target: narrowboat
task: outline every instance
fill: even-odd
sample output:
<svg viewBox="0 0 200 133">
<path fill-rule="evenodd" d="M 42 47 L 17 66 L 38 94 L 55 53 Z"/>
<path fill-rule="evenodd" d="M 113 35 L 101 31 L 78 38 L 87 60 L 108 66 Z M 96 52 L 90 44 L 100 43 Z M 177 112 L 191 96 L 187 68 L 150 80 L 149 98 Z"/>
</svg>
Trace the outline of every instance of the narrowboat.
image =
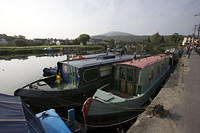
<svg viewBox="0 0 200 133">
<path fill-rule="evenodd" d="M 97 54 L 85 55 L 81 55 L 77 56 L 67 57 L 66 61 L 67 60 L 68 61 L 79 60 L 92 58 L 96 58 L 96 57 L 101 55 L 105 55 L 105 53 L 101 53 L 103 54 Z M 49 76 L 56 75 L 57 73 L 57 67 L 51 67 L 49 68 L 44 68 L 43 71 L 43 75 L 44 77 Z M 115 55 L 113 53 L 109 53 L 107 54 L 112 54 Z"/>
<path fill-rule="evenodd" d="M 22 102 L 20 97 L 18 96 L 12 96 L 4 94 L 0 94 L 0 132 L 3 133 L 45 133 L 44 129 L 41 124 L 39 120 L 35 117 L 31 110 Z"/>
<path fill-rule="evenodd" d="M 108 84 L 104 85 L 98 89 L 92 98 L 88 98 L 84 103 L 82 108 L 83 114 L 86 124 L 90 128 L 104 128 L 119 125 L 132 120 L 140 113 L 143 111 L 148 104 L 150 98 L 156 91 L 165 80 L 169 74 L 170 67 L 169 62 L 169 56 L 162 54 L 157 55 L 139 59 L 134 59 L 130 61 L 120 63 L 116 63 L 114 66 L 113 82 Z"/>
<path fill-rule="evenodd" d="M 18 96 L 21 96 L 24 101 L 28 104 L 35 107 L 51 108 L 64 107 L 74 107 L 81 106 L 85 100 L 89 97 L 93 96 L 93 95 L 99 87 L 103 85 L 111 82 L 112 78 L 112 64 L 131 60 L 133 57 L 133 55 L 121 55 L 123 56 L 110 54 L 108 55 L 100 55 L 95 58 L 91 58 L 82 60 L 75 60 L 71 61 L 65 60 L 57 63 L 57 75 L 55 75 L 38 80 L 27 85 L 21 88 L 16 90 L 14 94 Z"/>
<path fill-rule="evenodd" d="M 179 59 L 182 55 L 183 52 L 182 49 L 178 48 L 172 48 L 167 50 L 164 52 L 168 55 L 170 55 L 170 64 L 172 68 L 175 68 L 176 64 L 177 64 Z"/>
<path fill-rule="evenodd" d="M 80 127 L 80 125 L 76 122 L 75 117 L 75 110 L 73 109 L 69 109 L 68 111 L 68 115 L 64 119 L 60 117 L 54 109 L 50 109 L 39 113 L 35 115 L 29 107 L 24 103 L 23 102 L 19 96 L 13 96 L 2 94 L 0 94 L 0 129 L 1 133 L 77 133 L 84 132 L 85 129 Z"/>
</svg>

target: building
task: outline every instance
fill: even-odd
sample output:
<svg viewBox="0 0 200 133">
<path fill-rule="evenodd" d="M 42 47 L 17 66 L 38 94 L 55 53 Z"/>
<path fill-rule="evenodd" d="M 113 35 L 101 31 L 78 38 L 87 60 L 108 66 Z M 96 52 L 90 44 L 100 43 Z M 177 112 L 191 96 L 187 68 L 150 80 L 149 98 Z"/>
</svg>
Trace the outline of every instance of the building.
<svg viewBox="0 0 200 133">
<path fill-rule="evenodd" d="M 92 39 L 92 38 L 86 43 L 89 45 L 106 45 L 110 43 L 104 40 L 98 39 Z"/>
<path fill-rule="evenodd" d="M 194 37 L 188 36 L 189 37 L 184 37 L 182 44 L 183 46 L 186 45 L 187 45 L 194 41 Z"/>
<path fill-rule="evenodd" d="M 8 41 L 5 39 L 0 39 L 0 45 L 8 45 Z"/>
</svg>

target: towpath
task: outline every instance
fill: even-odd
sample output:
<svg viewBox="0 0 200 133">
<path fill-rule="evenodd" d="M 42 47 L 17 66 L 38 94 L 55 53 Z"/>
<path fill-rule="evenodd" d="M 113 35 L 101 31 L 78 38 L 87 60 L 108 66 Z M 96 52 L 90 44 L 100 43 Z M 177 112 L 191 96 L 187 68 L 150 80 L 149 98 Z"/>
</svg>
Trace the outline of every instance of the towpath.
<svg viewBox="0 0 200 133">
<path fill-rule="evenodd" d="M 184 56 L 180 59 L 178 65 L 176 69 L 167 82 L 156 97 L 152 102 L 145 112 L 140 115 L 137 120 L 127 132 L 130 133 L 199 133 L 200 131 L 200 73 L 200 57 L 196 53 L 192 53 L 190 59 Z M 161 105 L 165 108 L 163 110 L 159 110 L 162 108 L 155 110 L 155 105 Z"/>
</svg>

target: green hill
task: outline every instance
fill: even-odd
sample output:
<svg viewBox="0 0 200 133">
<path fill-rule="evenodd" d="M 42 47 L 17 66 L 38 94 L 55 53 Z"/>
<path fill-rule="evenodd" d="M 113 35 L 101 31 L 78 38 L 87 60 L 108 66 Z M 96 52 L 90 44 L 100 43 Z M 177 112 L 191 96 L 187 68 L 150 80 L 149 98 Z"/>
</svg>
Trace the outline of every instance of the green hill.
<svg viewBox="0 0 200 133">
<path fill-rule="evenodd" d="M 109 40 L 113 39 L 117 41 L 121 41 L 134 42 L 141 41 L 148 38 L 150 36 L 144 35 L 134 35 L 129 33 L 121 32 L 110 32 L 100 35 L 96 35 L 91 37 L 92 39 L 96 39 Z"/>
</svg>

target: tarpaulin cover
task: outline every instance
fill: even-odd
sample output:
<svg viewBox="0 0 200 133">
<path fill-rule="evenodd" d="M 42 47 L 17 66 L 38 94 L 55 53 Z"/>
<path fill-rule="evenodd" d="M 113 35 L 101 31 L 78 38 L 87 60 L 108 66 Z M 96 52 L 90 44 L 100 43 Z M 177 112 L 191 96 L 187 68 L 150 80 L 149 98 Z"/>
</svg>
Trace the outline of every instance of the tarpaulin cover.
<svg viewBox="0 0 200 133">
<path fill-rule="evenodd" d="M 24 108 L 26 109 L 22 108 L 25 107 L 21 101 L 21 98 L 16 96 L 11 96 L 3 94 L 0 94 L 0 133 L 28 133 L 32 132 L 32 133 L 36 132 L 43 133 L 43 130 L 40 124 L 41 123 L 37 123 L 38 121 L 31 113 L 28 109 L 27 111 L 28 108 Z M 25 116 L 25 114 L 26 112 L 27 114 L 27 116 Z M 28 119 L 30 121 L 27 121 L 27 117 Z M 25 111 L 25 113 L 23 112 Z M 37 125 L 34 125 L 35 124 Z"/>
</svg>

